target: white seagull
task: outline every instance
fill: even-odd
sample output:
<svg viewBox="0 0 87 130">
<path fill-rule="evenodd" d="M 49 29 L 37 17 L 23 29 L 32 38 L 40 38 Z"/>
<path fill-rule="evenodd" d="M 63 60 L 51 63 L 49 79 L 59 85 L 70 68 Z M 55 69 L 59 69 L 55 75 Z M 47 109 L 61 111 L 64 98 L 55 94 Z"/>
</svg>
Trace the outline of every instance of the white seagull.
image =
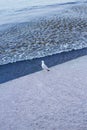
<svg viewBox="0 0 87 130">
<path fill-rule="evenodd" d="M 43 70 L 50 71 L 46 64 L 45 64 L 43 60 L 41 62 L 41 66 Z"/>
</svg>

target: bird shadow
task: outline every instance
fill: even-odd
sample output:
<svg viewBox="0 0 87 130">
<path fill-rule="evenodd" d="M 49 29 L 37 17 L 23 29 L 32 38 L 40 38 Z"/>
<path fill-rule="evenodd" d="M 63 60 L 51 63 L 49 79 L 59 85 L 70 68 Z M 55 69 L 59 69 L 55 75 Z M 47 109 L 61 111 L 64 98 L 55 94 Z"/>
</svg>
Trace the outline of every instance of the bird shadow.
<svg viewBox="0 0 87 130">
<path fill-rule="evenodd" d="M 63 52 L 58 54 L 50 55 L 52 56 L 47 56 L 42 58 L 38 58 L 30 60 L 21 61 L 13 63 L 11 63 L 4 65 L 0 65 L 0 84 L 3 83 L 4 83 L 11 80 L 27 75 L 35 72 L 40 71 L 42 70 L 41 65 L 41 60 L 44 60 L 48 67 L 50 67 L 66 62 L 70 60 L 75 59 L 82 56 L 87 55 L 87 48 L 83 48 L 85 49 L 74 50 L 67 52 Z"/>
</svg>

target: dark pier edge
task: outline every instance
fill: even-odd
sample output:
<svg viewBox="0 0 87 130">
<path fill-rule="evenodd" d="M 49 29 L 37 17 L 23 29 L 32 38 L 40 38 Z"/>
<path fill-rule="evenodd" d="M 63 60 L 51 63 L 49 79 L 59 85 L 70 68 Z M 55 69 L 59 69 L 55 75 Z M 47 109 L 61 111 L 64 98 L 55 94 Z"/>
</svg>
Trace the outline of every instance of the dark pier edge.
<svg viewBox="0 0 87 130">
<path fill-rule="evenodd" d="M 31 60 L 21 61 L 13 63 L 11 63 L 4 65 L 0 65 L 0 84 L 17 78 L 20 77 L 36 72 L 41 70 L 41 60 L 44 60 L 46 64 L 50 67 L 66 62 L 70 60 L 75 59 L 82 56 L 87 55 L 87 48 L 83 48 L 83 49 L 68 51 L 70 52 L 63 52 L 58 54 L 50 55 L 52 56 L 47 56 L 42 58 L 38 58 Z"/>
</svg>

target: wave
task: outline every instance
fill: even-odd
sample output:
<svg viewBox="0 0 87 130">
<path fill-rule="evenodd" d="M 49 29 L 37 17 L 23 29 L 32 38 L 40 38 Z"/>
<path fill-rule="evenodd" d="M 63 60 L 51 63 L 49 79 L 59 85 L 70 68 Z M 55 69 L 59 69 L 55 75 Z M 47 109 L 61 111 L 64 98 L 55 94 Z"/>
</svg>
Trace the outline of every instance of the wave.
<svg viewBox="0 0 87 130">
<path fill-rule="evenodd" d="M 8 6 L 11 8 L 3 8 L 0 9 L 0 25 L 4 24 L 13 23 L 21 22 L 25 22 L 32 18 L 32 17 L 39 16 L 43 15 L 50 12 L 52 10 L 54 11 L 56 8 L 58 12 L 58 7 L 60 10 L 64 8 L 65 9 L 70 7 L 68 6 L 78 5 L 76 4 L 86 3 L 87 1 L 83 0 L 84 1 L 75 0 L 71 0 L 71 2 L 68 1 L 70 0 L 63 0 L 58 2 L 57 0 L 54 1 L 54 2 L 47 0 L 47 2 L 45 1 L 44 3 L 43 0 L 39 0 L 39 2 L 35 2 L 34 0 L 31 2 L 30 3 L 33 3 L 29 5 L 29 3 L 27 0 L 28 3 L 25 2 L 25 0 L 19 0 L 18 3 L 22 3 L 21 4 L 22 8 L 21 6 L 20 8 L 20 4 L 18 4 L 15 2 L 14 4 L 16 3 L 14 6 L 16 8 L 12 8 L 13 7 L 12 3 L 11 6 L 12 7 Z M 40 1 L 40 5 L 39 3 Z"/>
<path fill-rule="evenodd" d="M 86 3 L 87 1 L 82 1 L 84 2 L 80 1 L 75 1 L 73 2 L 72 0 L 71 2 L 59 3 L 53 4 L 41 5 L 37 6 L 39 5 L 35 6 L 32 6 L 19 9 L 14 10 L 14 12 L 23 12 L 30 11 L 34 10 L 35 12 L 35 10 L 48 8 L 50 8 L 48 7 L 53 8 L 61 6 L 72 5 L 83 3 Z M 4 12 L 4 14 L 6 10 L 1 10 L 0 13 Z M 9 12 L 9 11 L 8 10 L 8 12 Z"/>
</svg>

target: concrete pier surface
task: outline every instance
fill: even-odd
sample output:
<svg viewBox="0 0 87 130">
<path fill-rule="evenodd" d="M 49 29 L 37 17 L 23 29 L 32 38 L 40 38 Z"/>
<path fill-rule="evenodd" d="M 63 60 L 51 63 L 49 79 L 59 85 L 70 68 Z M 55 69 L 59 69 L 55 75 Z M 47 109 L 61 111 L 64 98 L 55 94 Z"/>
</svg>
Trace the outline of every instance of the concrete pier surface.
<svg viewBox="0 0 87 130">
<path fill-rule="evenodd" d="M 45 72 L 44 70 L 31 74 L 18 78 L 2 84 L 0 84 L 0 130 L 87 130 L 87 56 L 83 56 L 81 57 L 76 59 L 51 67 L 49 72 Z"/>
</svg>

